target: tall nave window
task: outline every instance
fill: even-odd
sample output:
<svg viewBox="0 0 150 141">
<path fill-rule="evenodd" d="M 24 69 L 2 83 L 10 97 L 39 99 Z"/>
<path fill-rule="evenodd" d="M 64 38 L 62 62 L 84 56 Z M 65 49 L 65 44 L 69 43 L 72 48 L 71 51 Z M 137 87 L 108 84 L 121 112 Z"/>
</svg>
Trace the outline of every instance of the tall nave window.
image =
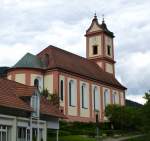
<svg viewBox="0 0 150 141">
<path fill-rule="evenodd" d="M 70 80 L 69 83 L 69 106 L 76 106 L 76 96 L 75 83 L 73 80 Z"/>
<path fill-rule="evenodd" d="M 86 84 L 82 84 L 81 88 L 81 92 L 82 104 L 82 108 L 86 108 L 84 109 L 88 108 L 88 96 Z"/>
<path fill-rule="evenodd" d="M 99 110 L 99 103 L 100 99 L 99 95 L 98 88 L 95 86 L 93 90 L 93 101 L 94 109 L 95 111 Z"/>
<path fill-rule="evenodd" d="M 62 79 L 60 82 L 60 100 L 63 101 L 64 93 L 64 83 Z"/>
</svg>

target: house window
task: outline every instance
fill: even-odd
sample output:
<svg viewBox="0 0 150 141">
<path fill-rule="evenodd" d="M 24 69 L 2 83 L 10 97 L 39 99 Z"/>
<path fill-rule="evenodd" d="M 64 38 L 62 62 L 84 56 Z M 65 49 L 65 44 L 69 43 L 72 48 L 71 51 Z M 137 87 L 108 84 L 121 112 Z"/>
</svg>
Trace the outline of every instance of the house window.
<svg viewBox="0 0 150 141">
<path fill-rule="evenodd" d="M 86 86 L 85 84 L 82 84 L 81 88 L 81 92 L 82 96 L 81 94 L 82 102 L 82 108 L 86 108 L 84 109 L 88 108 L 88 103 L 87 105 L 88 101 L 88 97 L 86 89 L 87 91 Z"/>
<path fill-rule="evenodd" d="M 95 111 L 99 110 L 99 95 L 97 87 L 94 87 L 93 92 L 93 101 L 94 109 Z"/>
<path fill-rule="evenodd" d="M 110 57 L 111 55 L 111 46 L 109 45 L 107 45 L 107 53 Z"/>
<path fill-rule="evenodd" d="M 69 83 L 69 106 L 75 106 L 76 100 L 76 94 L 75 96 L 76 93 L 75 88 L 75 84 L 73 80 L 70 80 Z"/>
<path fill-rule="evenodd" d="M 0 125 L 0 141 L 11 141 L 10 127 L 8 126 Z"/>
<path fill-rule="evenodd" d="M 17 132 L 17 139 L 19 140 L 23 140 L 24 141 L 26 138 L 26 128 L 24 127 L 18 127 Z"/>
<path fill-rule="evenodd" d="M 64 84 L 62 79 L 60 82 L 60 100 L 63 101 L 64 89 Z"/>
<path fill-rule="evenodd" d="M 93 47 L 93 55 L 99 54 L 98 53 L 98 47 L 99 46 L 95 45 Z"/>
</svg>

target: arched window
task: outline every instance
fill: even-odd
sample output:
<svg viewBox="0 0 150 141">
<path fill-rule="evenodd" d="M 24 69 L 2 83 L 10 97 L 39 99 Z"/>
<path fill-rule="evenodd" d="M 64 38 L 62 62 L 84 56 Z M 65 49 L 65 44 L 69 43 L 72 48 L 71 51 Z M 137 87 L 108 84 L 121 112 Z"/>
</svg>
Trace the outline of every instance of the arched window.
<svg viewBox="0 0 150 141">
<path fill-rule="evenodd" d="M 112 96 L 113 104 L 119 104 L 119 94 L 117 92 L 113 92 Z"/>
<path fill-rule="evenodd" d="M 64 95 L 64 84 L 63 80 L 60 80 L 60 100 L 63 101 Z"/>
<path fill-rule="evenodd" d="M 99 110 L 99 102 L 100 100 L 99 95 L 98 88 L 95 86 L 93 90 L 93 100 L 94 110 Z"/>
<path fill-rule="evenodd" d="M 75 84 L 73 80 L 70 80 L 69 83 L 69 106 L 76 106 L 76 95 L 75 88 Z"/>
<path fill-rule="evenodd" d="M 113 104 L 116 104 L 116 93 L 115 91 L 112 95 L 112 100 Z"/>
<path fill-rule="evenodd" d="M 34 81 L 34 86 L 38 88 L 39 88 L 39 80 L 36 78 Z"/>
<path fill-rule="evenodd" d="M 104 105 L 105 107 L 110 104 L 110 94 L 108 90 L 106 89 L 104 92 Z"/>
<path fill-rule="evenodd" d="M 87 89 L 86 84 L 82 84 L 81 89 L 81 96 L 82 104 L 82 108 L 88 108 L 88 100 Z"/>
<path fill-rule="evenodd" d="M 37 87 L 40 92 L 43 90 L 43 80 L 42 76 L 37 76 L 36 78 L 35 76 L 34 82 L 33 82 L 35 87 Z"/>
</svg>

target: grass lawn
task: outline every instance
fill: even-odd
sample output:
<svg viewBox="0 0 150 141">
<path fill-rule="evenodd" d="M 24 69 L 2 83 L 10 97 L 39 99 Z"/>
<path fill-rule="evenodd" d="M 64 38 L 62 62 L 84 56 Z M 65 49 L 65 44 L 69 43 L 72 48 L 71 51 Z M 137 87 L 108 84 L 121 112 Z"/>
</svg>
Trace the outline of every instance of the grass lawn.
<svg viewBox="0 0 150 141">
<path fill-rule="evenodd" d="M 95 138 L 90 138 L 85 136 L 77 135 L 70 135 L 68 136 L 63 136 L 59 137 L 59 141 L 95 141 Z M 48 141 L 55 141 L 55 139 L 48 139 Z"/>
<path fill-rule="evenodd" d="M 143 136 L 131 139 L 123 140 L 126 141 L 150 141 L 150 135 L 146 135 L 144 136 Z"/>
</svg>

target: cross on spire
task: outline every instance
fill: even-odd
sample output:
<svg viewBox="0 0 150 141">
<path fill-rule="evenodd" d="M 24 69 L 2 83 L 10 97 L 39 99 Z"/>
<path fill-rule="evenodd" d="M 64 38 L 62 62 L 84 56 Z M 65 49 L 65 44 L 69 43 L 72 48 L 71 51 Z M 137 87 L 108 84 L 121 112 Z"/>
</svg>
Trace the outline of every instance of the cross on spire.
<svg viewBox="0 0 150 141">
<path fill-rule="evenodd" d="M 105 21 L 104 14 L 102 14 L 102 23 L 106 22 Z"/>
<path fill-rule="evenodd" d="M 94 19 L 97 19 L 96 10 L 94 14 Z"/>
</svg>

